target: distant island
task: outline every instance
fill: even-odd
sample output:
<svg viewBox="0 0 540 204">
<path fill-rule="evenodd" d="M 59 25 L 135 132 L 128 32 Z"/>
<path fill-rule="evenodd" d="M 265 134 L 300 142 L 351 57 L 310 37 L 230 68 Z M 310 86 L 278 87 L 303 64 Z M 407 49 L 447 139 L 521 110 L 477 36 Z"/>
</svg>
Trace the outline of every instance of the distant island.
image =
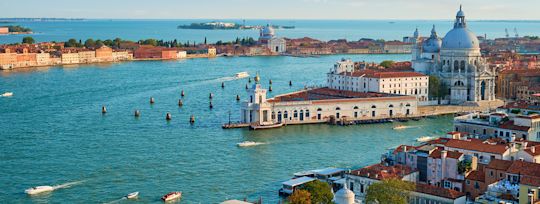
<svg viewBox="0 0 540 204">
<path fill-rule="evenodd" d="M 81 21 L 86 19 L 80 18 L 0 18 L 0 22 L 20 22 L 39 21 Z"/>
<path fill-rule="evenodd" d="M 181 29 L 195 29 L 216 30 L 239 30 L 250 29 L 248 30 L 255 29 L 260 29 L 264 27 L 265 26 L 258 26 L 260 25 L 253 26 L 241 25 L 236 23 L 228 22 L 207 22 L 205 23 L 192 23 L 188 25 L 180 25 L 176 28 Z M 272 25 L 271 27 L 275 29 L 293 29 L 296 27 L 294 26 L 286 26 Z"/>
<path fill-rule="evenodd" d="M 0 34 L 29 34 L 33 33 L 31 29 L 29 28 L 24 27 L 17 25 L 9 25 L 7 26 L 0 26 Z"/>
</svg>

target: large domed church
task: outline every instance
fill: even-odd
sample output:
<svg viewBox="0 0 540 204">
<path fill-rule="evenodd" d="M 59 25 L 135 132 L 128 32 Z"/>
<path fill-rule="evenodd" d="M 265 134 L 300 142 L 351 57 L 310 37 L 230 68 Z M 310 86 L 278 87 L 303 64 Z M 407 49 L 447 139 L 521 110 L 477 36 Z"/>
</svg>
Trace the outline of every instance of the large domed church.
<svg viewBox="0 0 540 204">
<path fill-rule="evenodd" d="M 438 36 L 434 25 L 429 38 L 421 40 L 417 29 L 414 34 L 413 41 L 415 43 L 412 53 L 412 66 L 415 71 L 438 77 L 449 89 L 449 99 L 451 104 L 461 104 L 467 102 L 474 102 L 491 101 L 495 100 L 495 71 L 488 66 L 484 58 L 482 58 L 478 39 L 472 31 L 468 29 L 464 13 L 460 5 L 460 9 L 457 13 L 453 29 L 448 32 L 442 40 Z"/>
</svg>

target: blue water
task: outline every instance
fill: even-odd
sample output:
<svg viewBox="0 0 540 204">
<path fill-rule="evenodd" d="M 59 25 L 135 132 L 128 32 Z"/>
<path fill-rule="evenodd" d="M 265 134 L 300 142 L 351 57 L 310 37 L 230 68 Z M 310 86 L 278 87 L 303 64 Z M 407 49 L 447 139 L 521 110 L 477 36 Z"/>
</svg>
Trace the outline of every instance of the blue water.
<svg viewBox="0 0 540 204">
<path fill-rule="evenodd" d="M 112 39 L 118 37 L 124 39 L 135 40 L 153 38 L 168 40 L 176 39 L 182 42 L 188 41 L 202 43 L 205 36 L 209 42 L 215 42 L 219 40 L 231 41 L 239 37 L 252 37 L 257 38 L 258 30 L 199 30 L 177 29 L 177 25 L 189 24 L 193 22 L 207 22 L 213 20 L 86 20 L 84 21 L 44 22 L 18 22 L 10 24 L 24 26 L 33 29 L 35 34 L 28 35 L 39 41 L 66 41 L 71 38 L 84 40 L 88 38 L 99 39 Z M 277 30 L 278 36 L 293 38 L 310 37 L 323 40 L 341 39 L 356 40 L 367 38 L 391 40 L 401 40 L 403 36 L 411 36 L 415 28 L 419 28 L 421 35 L 429 36 L 432 25 L 436 25 L 438 33 L 442 37 L 453 25 L 453 18 L 449 16 L 449 20 L 270 20 L 247 20 L 246 25 L 264 25 L 268 23 L 283 25 L 296 26 L 296 29 L 288 30 Z M 505 27 L 513 35 L 513 28 L 517 29 L 520 35 L 540 35 L 540 21 L 468 21 L 469 27 L 478 35 L 486 34 L 488 38 L 505 37 Z M 0 36 L 0 43 L 13 43 L 20 42 L 25 35 L 11 35 L 7 36 Z M 222 20 L 239 23 L 243 22 L 240 20 Z"/>
<path fill-rule="evenodd" d="M 410 55 L 338 55 L 315 58 L 272 57 L 241 57 L 171 61 L 151 61 L 18 70 L 10 72 L 0 72 L 0 92 L 15 92 L 12 98 L 0 98 L 0 199 L 3 203 L 93 203 L 113 201 L 130 192 L 140 191 L 140 203 L 158 203 L 160 196 L 170 191 L 184 191 L 183 203 L 216 203 L 228 199 L 258 199 L 261 195 L 266 203 L 278 202 L 277 192 L 281 182 L 290 178 L 294 172 L 330 166 L 350 168 L 376 163 L 385 149 L 402 144 L 413 144 L 415 137 L 441 135 L 452 128 L 450 116 L 411 122 L 405 124 L 420 127 L 396 131 L 391 129 L 394 124 L 381 124 L 340 127 L 324 125 L 289 126 L 285 128 L 261 131 L 251 131 L 244 129 L 222 130 L 220 125 L 227 122 L 230 111 L 232 120 L 239 120 L 239 103 L 234 100 L 237 93 L 245 100 L 247 94 L 244 87 L 248 79 L 231 80 L 231 76 L 240 71 L 260 72 L 263 86 L 267 86 L 269 78 L 273 80 L 273 95 L 300 89 L 305 85 L 323 84 L 326 71 L 343 56 L 358 61 L 406 60 Z M 39 185 L 55 185 L 73 181 L 85 181 L 69 188 L 59 189 L 50 194 L 30 197 L 22 193 L 26 188 Z M 249 148 L 239 148 L 235 144 L 247 140 L 267 143 Z M 181 90 L 185 90 L 184 106 L 179 108 L 177 104 Z M 214 110 L 208 108 L 208 93 L 214 93 Z M 142 115 L 138 120 L 132 116 L 135 109 L 140 110 Z M 190 125 L 188 121 L 191 114 L 196 116 L 196 124 Z M 165 112 L 171 112 L 173 119 L 169 122 L 165 121 Z M 107 106 L 108 113 L 102 116 L 101 105 Z M 156 104 L 149 105 L 149 97 L 155 97 Z M 288 86 L 288 80 L 293 80 L 293 87 Z M 225 89 L 220 89 L 221 82 L 225 82 Z"/>
</svg>

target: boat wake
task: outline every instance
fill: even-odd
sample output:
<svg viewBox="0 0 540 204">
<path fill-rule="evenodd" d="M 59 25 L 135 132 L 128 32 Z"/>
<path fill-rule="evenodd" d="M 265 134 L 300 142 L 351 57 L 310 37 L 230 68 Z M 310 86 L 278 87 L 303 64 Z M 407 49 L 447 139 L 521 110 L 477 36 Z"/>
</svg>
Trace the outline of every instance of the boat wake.
<svg viewBox="0 0 540 204">
<path fill-rule="evenodd" d="M 65 188 L 69 188 L 69 187 L 83 183 L 86 180 L 84 180 L 80 181 L 70 182 L 58 185 L 52 186 L 54 190 Z"/>
<path fill-rule="evenodd" d="M 237 144 L 238 147 L 251 147 L 260 145 L 264 145 L 268 143 L 261 142 L 245 141 L 244 142 L 238 143 Z"/>
<path fill-rule="evenodd" d="M 421 127 L 423 126 L 409 126 L 399 125 L 401 126 L 397 126 L 392 129 L 396 130 L 405 129 L 417 128 Z"/>
<path fill-rule="evenodd" d="M 435 137 L 425 136 L 421 137 L 420 137 L 415 140 L 418 142 L 427 142 L 435 139 Z"/>
</svg>

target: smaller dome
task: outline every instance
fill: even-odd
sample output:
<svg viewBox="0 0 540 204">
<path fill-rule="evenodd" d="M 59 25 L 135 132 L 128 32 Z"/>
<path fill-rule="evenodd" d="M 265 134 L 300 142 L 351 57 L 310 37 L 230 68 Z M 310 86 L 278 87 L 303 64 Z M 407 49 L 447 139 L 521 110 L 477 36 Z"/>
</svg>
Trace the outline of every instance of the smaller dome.
<svg viewBox="0 0 540 204">
<path fill-rule="evenodd" d="M 434 53 L 436 53 L 440 51 L 442 44 L 442 40 L 438 38 L 427 38 L 422 44 L 422 46 L 423 52 Z"/>
<path fill-rule="evenodd" d="M 275 34 L 275 32 L 272 26 L 268 25 L 264 27 L 262 31 L 262 35 L 265 36 L 274 36 Z"/>
<path fill-rule="evenodd" d="M 334 200 L 336 204 L 353 204 L 354 202 L 355 195 L 352 191 L 345 187 L 335 193 Z"/>
<path fill-rule="evenodd" d="M 460 4 L 460 10 L 457 12 L 456 17 L 465 17 L 465 15 L 462 9 L 462 7 Z"/>
</svg>

